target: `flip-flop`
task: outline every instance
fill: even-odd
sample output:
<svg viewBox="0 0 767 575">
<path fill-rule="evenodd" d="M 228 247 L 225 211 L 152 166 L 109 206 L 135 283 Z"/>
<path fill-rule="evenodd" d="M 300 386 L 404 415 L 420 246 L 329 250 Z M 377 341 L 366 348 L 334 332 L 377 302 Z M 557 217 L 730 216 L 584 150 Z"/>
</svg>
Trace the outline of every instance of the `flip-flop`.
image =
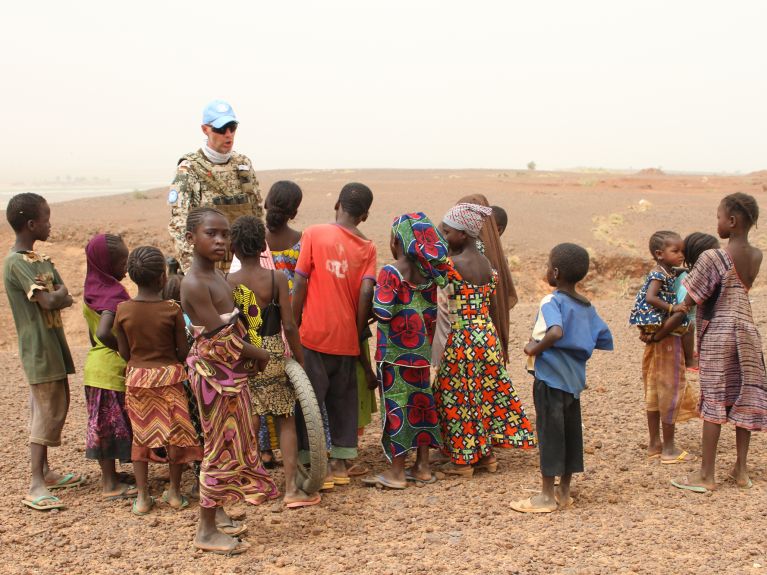
<svg viewBox="0 0 767 575">
<path fill-rule="evenodd" d="M 321 485 L 320 491 L 330 491 L 334 490 L 336 484 L 335 483 L 332 478 L 329 478 L 324 481 L 322 487 Z"/>
<path fill-rule="evenodd" d="M 239 522 L 239 524 L 235 521 L 231 524 L 216 524 L 217 529 L 227 535 L 232 537 L 236 537 L 245 533 L 248 531 L 248 526 L 243 522 Z"/>
<path fill-rule="evenodd" d="M 363 476 L 369 473 L 369 469 L 365 464 L 356 463 L 347 469 L 347 473 L 350 477 L 354 477 Z"/>
<path fill-rule="evenodd" d="M 649 455 L 647 455 L 647 460 L 653 460 L 661 457 L 661 452 L 657 452 Z"/>
<path fill-rule="evenodd" d="M 571 507 L 574 503 L 574 499 L 572 496 L 568 496 L 568 500 L 563 504 L 560 500 L 560 496 L 558 492 L 556 491 L 555 490 L 554 496 L 559 508 L 563 509 Z"/>
<path fill-rule="evenodd" d="M 346 476 L 333 476 L 332 480 L 333 480 L 334 485 L 349 485 L 351 481 L 350 477 Z"/>
<path fill-rule="evenodd" d="M 149 514 L 153 510 L 155 503 L 155 498 L 152 496 L 150 496 L 150 506 L 148 510 L 143 512 L 138 510 L 137 506 L 138 502 L 138 497 L 134 500 L 131 511 L 134 515 L 139 516 L 144 516 Z"/>
<path fill-rule="evenodd" d="M 437 479 L 436 475 L 433 472 L 428 480 L 424 480 L 417 477 L 412 474 L 412 469 L 405 469 L 405 475 L 406 481 L 413 482 L 417 484 L 423 484 L 423 485 L 436 483 Z"/>
<path fill-rule="evenodd" d="M 407 481 L 402 484 L 396 483 L 388 479 L 381 474 L 378 474 L 373 477 L 366 477 L 361 480 L 364 485 L 372 487 L 379 486 L 390 489 L 397 490 L 404 490 L 407 486 Z"/>
<path fill-rule="evenodd" d="M 532 498 L 528 498 L 528 499 L 512 501 L 509 506 L 514 510 L 523 513 L 551 513 L 557 510 L 557 507 L 552 508 L 536 506 L 532 503 Z"/>
<path fill-rule="evenodd" d="M 303 500 L 294 501 L 285 503 L 286 508 L 291 509 L 295 509 L 317 505 L 321 502 L 321 495 L 317 494 L 314 498 Z"/>
<path fill-rule="evenodd" d="M 137 489 L 135 485 L 126 485 L 120 492 L 115 494 L 102 496 L 103 501 L 114 501 L 131 498 L 137 496 Z"/>
<path fill-rule="evenodd" d="M 701 485 L 693 485 L 688 483 L 686 477 L 684 482 L 680 481 L 672 480 L 671 485 L 679 489 L 693 492 L 703 494 L 708 493 L 709 489 Z"/>
<path fill-rule="evenodd" d="M 441 466 L 439 469 L 442 473 L 449 475 L 453 475 L 463 477 L 472 477 L 474 473 L 475 469 L 470 465 L 458 465 L 451 462 Z"/>
<path fill-rule="evenodd" d="M 669 465 L 673 464 L 686 463 L 693 462 L 697 460 L 696 456 L 688 453 L 687 451 L 683 450 L 679 455 L 674 458 L 669 460 L 664 460 L 661 456 L 661 464 Z"/>
<path fill-rule="evenodd" d="M 84 479 L 82 475 L 77 474 L 73 473 L 67 473 L 60 477 L 57 481 L 52 484 L 46 484 L 47 490 L 52 490 L 63 489 L 77 486 L 83 483 Z"/>
<path fill-rule="evenodd" d="M 181 497 L 181 505 L 177 506 L 172 505 L 169 501 L 169 495 L 167 490 L 163 492 L 161 497 L 162 501 L 169 505 L 172 508 L 177 511 L 180 511 L 188 507 L 190 503 L 188 498 L 182 494 Z"/>
<path fill-rule="evenodd" d="M 43 495 L 30 500 L 25 498 L 21 502 L 28 507 L 40 511 L 46 511 L 56 509 L 64 509 L 65 507 L 64 503 L 57 497 L 52 495 Z M 43 505 L 40 504 L 45 501 L 51 501 L 51 504 Z"/>
<path fill-rule="evenodd" d="M 753 487 L 753 483 L 750 477 L 749 476 L 748 483 L 744 485 L 738 485 L 737 480 L 734 475 L 728 473 L 728 478 L 732 480 L 736 483 L 736 486 L 741 489 L 750 489 Z"/>
<path fill-rule="evenodd" d="M 252 546 L 244 541 L 237 541 L 236 545 L 231 548 L 207 547 L 194 542 L 193 544 L 195 548 L 205 552 L 222 555 L 229 556 L 237 555 L 243 553 Z"/>
</svg>

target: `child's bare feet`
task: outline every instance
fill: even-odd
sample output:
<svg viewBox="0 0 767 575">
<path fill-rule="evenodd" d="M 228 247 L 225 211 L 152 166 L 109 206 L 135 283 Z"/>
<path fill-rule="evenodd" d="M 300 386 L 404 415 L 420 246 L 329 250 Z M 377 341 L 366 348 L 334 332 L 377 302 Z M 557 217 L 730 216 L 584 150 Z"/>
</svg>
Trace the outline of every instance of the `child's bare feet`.
<svg viewBox="0 0 767 575">
<path fill-rule="evenodd" d="M 661 454 L 661 462 L 665 464 L 674 464 L 691 462 L 696 461 L 697 457 L 684 450 L 676 447 L 668 451 L 664 450 Z"/>
<path fill-rule="evenodd" d="M 702 478 L 700 472 L 694 472 L 694 473 L 671 481 L 672 485 L 680 489 L 687 490 L 699 493 L 704 493 L 715 489 L 716 485 L 715 481 Z"/>
<path fill-rule="evenodd" d="M 748 489 L 752 487 L 752 482 L 746 470 L 739 470 L 737 466 L 734 466 L 728 475 L 731 479 L 735 481 L 737 486 L 744 489 Z"/>
<path fill-rule="evenodd" d="M 238 554 L 243 552 L 250 546 L 246 543 L 243 543 L 236 538 L 225 534 L 217 529 L 211 532 L 204 532 L 199 529 L 194 539 L 194 546 L 204 551 L 222 554 Z"/>
<path fill-rule="evenodd" d="M 287 508 L 292 509 L 316 505 L 321 502 L 321 497 L 319 493 L 307 494 L 303 490 L 297 489 L 290 493 L 286 493 L 283 498 L 283 502 Z"/>
<path fill-rule="evenodd" d="M 429 464 L 416 461 L 416 463 L 405 472 L 406 476 L 409 472 L 410 477 L 417 481 L 431 481 L 433 476 L 431 468 Z"/>
<path fill-rule="evenodd" d="M 524 513 L 549 513 L 557 510 L 558 506 L 557 502 L 553 496 L 547 496 L 541 493 L 527 499 L 514 501 L 510 505 L 513 510 Z"/>
</svg>

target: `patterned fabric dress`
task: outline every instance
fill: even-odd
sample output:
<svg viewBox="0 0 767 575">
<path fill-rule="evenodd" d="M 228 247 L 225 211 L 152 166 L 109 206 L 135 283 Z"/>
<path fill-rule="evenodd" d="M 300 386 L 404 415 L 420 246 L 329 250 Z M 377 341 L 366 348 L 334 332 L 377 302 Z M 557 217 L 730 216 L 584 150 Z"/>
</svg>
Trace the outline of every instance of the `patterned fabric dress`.
<svg viewBox="0 0 767 575">
<path fill-rule="evenodd" d="M 200 505 L 208 508 L 244 500 L 257 505 L 267 498 L 278 497 L 277 488 L 262 464 L 258 455 L 256 431 L 253 421 L 250 394 L 247 381 L 249 373 L 248 360 L 241 359 L 243 344 L 244 329 L 239 322 L 222 329 L 211 336 L 197 335 L 193 346 L 187 358 L 188 374 L 198 402 L 204 437 L 204 452 L 200 475 Z"/>
<path fill-rule="evenodd" d="M 767 429 L 767 378 L 760 334 L 754 322 L 747 288 L 741 280 L 726 249 L 704 251 L 684 281 L 688 293 L 698 306 L 696 320 L 698 335 L 701 396 L 699 406 L 701 416 L 705 421 L 720 424 L 730 421 L 739 427 L 755 431 Z"/>
<path fill-rule="evenodd" d="M 285 345 L 282 338 L 280 314 L 280 308 L 274 300 L 262 310 L 258 305 L 255 295 L 249 288 L 241 284 L 232 291 L 235 303 L 247 320 L 248 328 L 248 339 L 253 345 L 265 349 L 271 357 L 264 371 L 256 375 L 252 375 L 248 378 L 251 395 L 253 413 L 260 416 L 266 415 L 287 416 L 293 415 L 296 401 L 296 394 L 285 372 Z"/>
<path fill-rule="evenodd" d="M 697 416 L 698 391 L 688 380 L 681 336 L 687 331 L 689 321 L 686 317 L 681 326 L 661 341 L 647 343 L 643 349 L 642 374 L 644 390 L 645 412 L 659 412 L 662 423 L 671 425 L 689 420 Z M 665 319 L 669 318 L 669 313 L 658 309 L 648 303 L 646 299 L 647 291 L 652 281 L 661 281 L 658 297 L 667 304 L 674 305 L 678 303 L 676 292 L 676 276 L 667 273 L 662 267 L 656 266 L 646 277 L 643 285 L 636 296 L 629 320 L 629 324 L 638 326 L 641 332 L 652 333 L 658 330 Z"/>
<path fill-rule="evenodd" d="M 165 448 L 168 462 L 178 464 L 201 460 L 202 452 L 188 410 L 188 404 L 182 382 L 186 379 L 186 370 L 181 363 L 164 367 L 150 368 L 129 367 L 126 373 L 126 407 L 133 427 L 133 442 L 131 458 L 135 461 L 154 461 L 159 459 L 151 450 L 158 448 Z"/>
<path fill-rule="evenodd" d="M 489 284 L 475 285 L 466 282 L 456 270 L 451 270 L 448 275 L 449 284 L 447 290 L 451 329 L 446 342 L 444 355 L 438 369 L 434 396 L 440 416 L 445 450 L 454 464 L 473 464 L 490 453 L 492 446 L 530 448 L 537 443 L 530 422 L 526 416 L 521 402 L 505 369 L 495 329 L 490 318 L 489 305 L 496 281 L 495 271 Z"/>
<path fill-rule="evenodd" d="M 416 286 L 405 281 L 396 267 L 387 264 L 379 273 L 373 304 L 373 312 L 378 320 L 376 359 L 381 387 L 383 432 L 381 442 L 387 459 L 405 454 L 421 446 L 436 448 L 441 446 L 438 415 L 430 384 L 430 366 L 431 346 L 437 309 L 436 303 L 437 287 L 433 281 Z"/>
<path fill-rule="evenodd" d="M 289 249 L 271 252 L 275 268 L 276 269 L 284 273 L 288 280 L 290 293 L 293 294 L 293 285 L 296 266 L 300 252 L 301 246 L 300 240 L 296 244 Z"/>
</svg>

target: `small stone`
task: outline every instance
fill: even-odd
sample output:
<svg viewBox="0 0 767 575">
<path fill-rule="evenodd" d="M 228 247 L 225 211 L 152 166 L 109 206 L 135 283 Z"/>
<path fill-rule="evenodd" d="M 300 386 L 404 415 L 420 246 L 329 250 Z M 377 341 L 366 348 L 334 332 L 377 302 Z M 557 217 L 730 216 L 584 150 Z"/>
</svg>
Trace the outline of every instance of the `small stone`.
<svg viewBox="0 0 767 575">
<path fill-rule="evenodd" d="M 629 469 L 629 467 L 625 465 L 623 465 L 619 467 L 620 471 L 625 472 L 627 472 Z"/>
<path fill-rule="evenodd" d="M 112 549 L 108 552 L 108 556 L 111 558 L 119 558 L 123 555 L 121 551 L 118 547 L 117 549 Z"/>
</svg>

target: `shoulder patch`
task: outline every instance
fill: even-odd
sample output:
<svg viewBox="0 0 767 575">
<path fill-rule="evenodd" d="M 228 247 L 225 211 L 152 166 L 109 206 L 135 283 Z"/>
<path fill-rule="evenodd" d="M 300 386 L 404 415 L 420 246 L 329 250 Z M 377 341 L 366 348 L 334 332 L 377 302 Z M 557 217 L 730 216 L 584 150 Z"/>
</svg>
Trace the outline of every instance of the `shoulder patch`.
<svg viewBox="0 0 767 575">
<path fill-rule="evenodd" d="M 175 188 L 171 188 L 169 192 L 167 200 L 168 204 L 172 204 L 171 205 L 176 203 L 178 199 L 178 192 Z"/>
</svg>

